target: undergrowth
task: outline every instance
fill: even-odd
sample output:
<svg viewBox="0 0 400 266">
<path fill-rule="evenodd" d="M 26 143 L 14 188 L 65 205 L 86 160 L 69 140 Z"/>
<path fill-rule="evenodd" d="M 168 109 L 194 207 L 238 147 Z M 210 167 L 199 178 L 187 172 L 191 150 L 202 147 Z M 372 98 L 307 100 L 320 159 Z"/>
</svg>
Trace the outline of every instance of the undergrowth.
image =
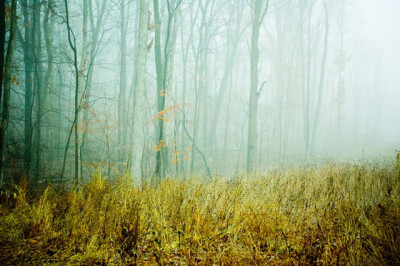
<svg viewBox="0 0 400 266">
<path fill-rule="evenodd" d="M 400 264 L 400 169 L 398 161 L 395 165 L 388 163 L 384 166 L 347 164 L 306 167 L 244 176 L 233 181 L 221 177 L 208 180 L 194 177 L 183 181 L 175 179 L 164 180 L 156 187 L 147 184 L 138 189 L 128 177 L 113 183 L 106 182 L 100 175 L 94 175 L 91 182 L 84 185 L 76 191 L 56 193 L 51 186 L 38 196 L 29 197 L 27 183 L 22 183 L 12 192 L 3 194 L 0 209 L 0 264 L 29 263 L 114 264 L 240 264 L 346 264 L 357 265 Z"/>
</svg>

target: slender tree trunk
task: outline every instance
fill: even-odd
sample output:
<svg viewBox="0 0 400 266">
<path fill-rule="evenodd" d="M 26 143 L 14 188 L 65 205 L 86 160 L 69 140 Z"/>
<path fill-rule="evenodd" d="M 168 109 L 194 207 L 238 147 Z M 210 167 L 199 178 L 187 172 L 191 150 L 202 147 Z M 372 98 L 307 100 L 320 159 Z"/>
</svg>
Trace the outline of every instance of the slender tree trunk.
<svg viewBox="0 0 400 266">
<path fill-rule="evenodd" d="M 228 143 L 229 143 L 228 139 L 228 135 L 230 123 L 231 103 L 231 96 L 232 92 L 233 78 L 231 74 L 230 76 L 230 80 L 228 90 L 228 100 L 226 113 L 225 126 L 224 133 L 223 152 L 223 158 L 225 158 L 225 164 L 224 166 L 227 170 L 229 166 L 228 164 L 230 161 L 228 157 L 227 159 L 228 151 Z M 238 69 L 236 66 L 236 70 Z"/>
<path fill-rule="evenodd" d="M 131 173 L 137 182 L 141 182 L 142 174 L 141 166 L 143 151 L 143 147 L 145 119 L 143 111 L 145 100 L 146 78 L 147 40 L 148 32 L 149 6 L 149 0 L 140 0 L 139 30 L 137 54 L 136 60 L 135 87 L 133 110 L 133 124 L 131 158 Z"/>
<path fill-rule="evenodd" d="M 26 25 L 24 29 L 24 40 L 23 44 L 25 72 L 25 83 L 24 116 L 24 167 L 27 174 L 29 175 L 31 170 L 32 152 L 32 137 L 33 127 L 32 123 L 33 85 L 33 70 L 32 39 L 32 28 L 31 17 L 29 11 L 29 5 L 27 0 L 23 0 L 22 4 L 24 20 L 24 24 Z"/>
<path fill-rule="evenodd" d="M 163 68 L 163 60 L 161 50 L 161 23 L 159 11 L 159 0 L 153 0 L 154 13 L 155 39 L 155 43 L 154 47 L 155 53 L 155 65 L 157 77 L 157 106 L 158 116 L 156 128 L 157 136 L 157 142 L 158 148 L 156 154 L 155 178 L 161 179 L 162 167 L 162 150 L 165 143 L 163 143 L 163 118 L 161 113 L 164 108 L 165 104 L 165 96 L 166 92 L 164 91 L 163 84 L 164 77 L 163 76 L 164 73 Z M 166 60 L 166 58 L 163 59 Z"/>
<path fill-rule="evenodd" d="M 78 129 L 79 119 L 79 72 L 77 54 L 76 41 L 75 36 L 72 32 L 70 25 L 69 16 L 68 4 L 67 0 L 64 0 L 65 9 L 66 13 L 66 22 L 68 35 L 68 39 L 69 45 L 73 53 L 73 58 L 74 56 L 73 62 L 75 78 L 75 85 L 74 108 L 74 119 L 68 139 L 66 147 L 64 153 L 64 158 L 63 167 L 61 175 L 61 181 L 63 178 L 65 167 L 66 156 L 71 136 L 72 130 L 74 131 L 75 138 L 74 143 L 75 141 L 74 154 L 75 159 L 74 162 L 75 182 L 74 186 L 77 187 L 79 179 L 79 133 Z"/>
<path fill-rule="evenodd" d="M 197 53 L 195 53 L 194 43 L 193 45 L 193 53 L 195 57 L 195 93 L 194 116 L 193 139 L 191 147 L 191 157 L 190 172 L 193 173 L 195 165 L 196 159 L 196 154 L 195 143 L 198 144 L 199 128 L 201 112 L 201 102 L 204 98 L 205 90 L 203 81 L 205 73 L 204 68 L 207 63 L 204 54 L 207 49 L 207 42 L 205 39 L 205 32 L 207 21 L 207 14 L 208 6 L 210 2 L 208 0 L 204 5 L 204 7 L 202 2 L 199 7 L 201 11 L 202 17 L 201 23 L 199 31 L 199 38 L 197 50 Z M 207 132 L 207 124 L 205 121 L 203 124 L 203 133 Z"/>
<path fill-rule="evenodd" d="M 248 131 L 247 154 L 247 172 L 254 170 L 254 166 L 256 159 L 257 140 L 258 138 L 257 127 L 258 105 L 259 94 L 258 89 L 258 73 L 259 51 L 258 44 L 260 27 L 264 17 L 268 9 L 269 0 L 266 3 L 266 5 L 263 12 L 263 0 L 252 0 L 252 31 L 250 53 L 250 88 L 249 111 Z"/>
<path fill-rule="evenodd" d="M 41 5 L 40 1 L 34 1 L 33 10 L 33 29 L 32 33 L 33 47 L 33 51 L 35 67 L 34 71 L 36 99 L 37 109 L 36 113 L 37 117 L 36 122 L 36 150 L 35 181 L 38 182 L 41 168 L 42 144 L 41 145 L 42 133 L 42 125 L 43 103 L 43 85 L 42 78 L 43 74 L 42 64 L 41 60 L 42 60 L 41 34 Z"/>
<path fill-rule="evenodd" d="M 167 2 L 168 16 L 166 35 L 166 39 L 164 44 L 163 61 L 161 56 L 160 33 L 161 23 L 159 13 L 158 0 L 153 0 L 154 5 L 155 31 L 155 55 L 156 61 L 157 83 L 158 107 L 158 129 L 157 127 L 158 140 L 156 144 L 160 148 L 157 149 L 156 160 L 155 175 L 159 180 L 165 176 L 167 163 L 166 152 L 167 154 L 165 139 L 165 127 L 164 123 L 165 119 L 163 116 L 165 113 L 166 98 L 168 86 L 168 79 L 173 66 L 173 53 L 176 37 L 177 28 L 173 27 L 177 22 L 176 12 L 179 7 L 181 0 L 171 6 L 169 1 Z"/>
<path fill-rule="evenodd" d="M 83 0 L 83 12 L 82 33 L 82 50 L 81 59 L 79 67 L 79 91 L 83 93 L 85 88 L 85 76 L 87 72 L 88 59 L 89 53 L 88 32 L 88 0 Z"/>
<path fill-rule="evenodd" d="M 325 27 L 324 48 L 322 62 L 320 74 L 319 87 L 317 103 L 316 111 L 314 120 L 312 137 L 311 140 L 311 153 L 313 154 L 314 151 L 317 134 L 318 126 L 320 118 L 320 116 L 322 101 L 324 83 L 325 73 L 326 62 L 328 49 L 329 24 L 328 12 L 326 4 L 324 4 L 325 16 Z"/>
<path fill-rule="evenodd" d="M 308 38 L 308 48 L 307 69 L 307 76 L 306 95 L 305 102 L 306 100 L 305 109 L 305 140 L 306 140 L 305 144 L 306 148 L 306 157 L 309 158 L 310 156 L 310 111 L 311 89 L 311 37 L 311 15 L 312 7 L 310 7 L 308 19 L 308 30 L 307 34 Z"/>
<path fill-rule="evenodd" d="M 195 100 L 194 109 L 194 115 L 193 124 L 194 122 L 193 129 L 191 145 L 191 156 L 190 169 L 190 173 L 194 173 L 195 159 L 196 152 L 195 149 L 195 144 L 197 140 L 198 136 L 199 118 L 198 120 L 199 112 L 199 105 L 198 78 L 198 74 L 199 54 L 200 56 L 199 50 L 196 57 L 195 73 L 194 82 L 195 89 L 194 87 L 195 95 L 195 97 L 194 102 Z"/>
<path fill-rule="evenodd" d="M 301 79 L 302 99 L 302 103 L 303 125 L 303 135 L 306 151 L 307 154 L 307 137 L 306 116 L 306 74 L 305 67 L 304 36 L 304 1 L 302 0 L 303 1 L 299 1 L 300 21 L 300 43 L 301 65 Z"/>
<path fill-rule="evenodd" d="M 0 58 L 0 103 L 1 103 L 3 91 L 3 81 L 4 75 L 3 77 L 4 65 L 4 59 L 5 52 L 4 54 L 5 44 L 5 29 L 6 25 L 5 16 L 5 3 L 2 2 L 0 6 L 0 53 L 1 51 Z"/>
<path fill-rule="evenodd" d="M 206 153 L 210 151 L 210 146 L 213 147 L 209 142 L 208 138 L 210 134 L 209 132 L 210 128 L 209 115 L 208 111 L 210 104 L 210 87 L 211 83 L 210 79 L 209 62 L 210 57 L 209 50 L 211 38 L 211 33 L 210 25 L 213 25 L 215 1 L 211 1 L 210 12 L 208 8 L 210 4 L 210 1 L 207 1 L 204 5 L 200 3 L 200 7 L 202 12 L 202 31 L 201 54 L 201 73 L 201 78 L 199 81 L 199 87 L 200 91 L 199 95 L 200 97 L 199 108 L 202 112 L 202 143 L 203 149 Z"/>
<path fill-rule="evenodd" d="M 281 11 L 275 11 L 275 19 L 277 38 L 276 58 L 275 63 L 276 82 L 278 103 L 279 103 L 277 107 L 278 111 L 277 128 L 279 143 L 278 164 L 282 163 L 281 162 L 282 156 L 283 134 L 283 106 L 285 86 L 285 80 L 286 76 L 283 72 L 285 64 L 285 31 L 284 24 L 283 26 L 284 21 L 282 17 Z"/>
<path fill-rule="evenodd" d="M 83 117 L 82 122 L 84 129 L 85 134 L 89 135 L 89 114 L 92 85 L 93 74 L 96 57 L 99 44 L 98 41 L 100 30 L 101 25 L 102 25 L 107 2 L 107 0 L 100 1 L 96 1 L 97 6 L 101 4 L 101 8 L 97 10 L 97 19 L 94 18 L 92 0 L 86 0 L 88 5 L 88 12 L 90 24 L 91 33 L 90 50 L 88 55 L 89 59 L 86 65 L 86 71 L 81 74 L 86 75 L 86 81 L 81 87 L 83 88 L 81 92 L 83 97 L 83 101 L 82 105 L 83 109 Z M 85 150 L 86 144 L 84 141 L 80 147 L 82 155 L 81 161 L 86 155 Z M 86 139 L 90 139 L 87 135 Z"/>
<path fill-rule="evenodd" d="M 186 46 L 182 53 L 183 72 L 182 95 L 182 113 L 185 114 L 186 110 L 186 105 L 187 83 L 187 70 L 188 64 L 187 64 L 189 52 L 189 45 L 193 42 L 194 23 L 199 13 L 199 8 L 197 8 L 197 12 L 193 16 L 193 4 L 190 7 L 190 30 L 189 37 L 187 41 Z M 181 128 L 181 137 L 180 150 L 187 150 L 187 144 L 185 136 L 185 131 L 183 126 Z M 181 12 L 181 42 L 183 46 L 184 41 L 183 36 L 184 38 L 183 26 L 184 20 Z M 182 161 L 181 166 L 181 172 L 187 173 L 184 168 L 184 164 Z M 187 121 L 182 121 L 182 125 L 186 122 Z M 187 171 L 189 168 L 187 166 Z M 186 179 L 186 174 L 184 176 Z"/>
<path fill-rule="evenodd" d="M 84 85 L 85 91 L 84 89 L 83 106 L 85 107 L 83 110 L 83 121 L 86 127 L 88 126 L 89 114 L 89 110 L 91 94 L 93 74 L 97 51 L 99 45 L 98 40 L 99 38 L 100 28 L 103 23 L 104 16 L 105 10 L 107 6 L 107 0 L 103 0 L 102 2 L 95 2 L 102 5 L 101 6 L 100 10 L 97 10 L 98 14 L 96 21 L 95 20 L 93 12 L 93 7 L 92 0 L 88 0 L 88 8 L 91 32 L 91 38 L 90 49 L 89 62 L 87 71 L 86 76 L 87 74 L 87 80 L 85 86 Z"/>
<path fill-rule="evenodd" d="M 126 113 L 126 56 L 126 35 L 127 29 L 125 19 L 125 0 L 121 0 L 120 7 L 121 14 L 120 31 L 120 89 L 119 93 L 118 116 L 118 134 L 119 152 L 118 150 L 119 161 L 125 161 L 126 155 L 126 123 L 127 118 Z"/>
<path fill-rule="evenodd" d="M 336 97 L 337 103 L 337 120 L 336 145 L 337 153 L 339 153 L 341 149 L 341 142 L 340 144 L 341 136 L 341 130 L 342 108 L 344 103 L 345 91 L 345 81 L 344 77 L 345 65 L 344 39 L 344 14 L 345 10 L 344 5 L 344 0 L 340 0 L 340 20 L 339 25 L 340 37 L 339 66 L 338 85 Z"/>
<path fill-rule="evenodd" d="M 48 153 L 47 159 L 50 163 L 53 159 L 54 151 L 57 148 L 56 143 L 56 130 L 50 125 L 54 125 L 57 121 L 55 116 L 56 104 L 57 99 L 55 98 L 56 93 L 54 83 L 54 45 L 53 41 L 54 29 L 54 19 L 50 15 L 54 6 L 54 0 L 48 0 L 47 5 L 44 21 L 44 34 L 46 47 L 47 59 L 47 70 L 45 76 L 44 87 L 44 94 L 43 101 L 45 105 L 45 112 L 48 113 L 45 120 L 46 124 L 45 131 L 45 137 L 49 142 L 49 147 L 52 151 Z"/>
<path fill-rule="evenodd" d="M 255 15 L 254 20 L 252 24 L 251 49 L 250 56 L 251 56 L 250 61 L 251 70 L 250 71 L 250 88 L 249 111 L 249 122 L 248 133 L 247 156 L 247 172 L 253 170 L 253 166 L 255 161 L 257 145 L 257 141 L 258 137 L 257 130 L 258 103 L 258 72 L 259 50 L 258 46 L 259 32 L 260 25 L 259 22 L 260 12 L 260 8 L 254 10 Z"/>
<path fill-rule="evenodd" d="M 17 0 L 12 0 L 11 9 L 11 23 L 9 40 L 7 50 L 6 58 L 4 67 L 5 73 L 4 92 L 3 105 L 3 109 L 1 122 L 0 129 L 0 174 L 3 179 L 4 163 L 5 144 L 7 129 L 8 128 L 10 109 L 9 111 L 11 93 L 12 77 L 12 61 L 13 55 L 15 48 L 15 38 L 17 27 Z"/>
<path fill-rule="evenodd" d="M 79 68 L 79 87 L 78 91 L 80 95 L 84 95 L 87 85 L 87 81 L 86 77 L 88 65 L 89 49 L 90 49 L 88 39 L 88 0 L 83 0 L 83 10 L 82 33 L 82 47 L 81 58 Z M 82 129 L 82 135 L 81 142 L 79 147 L 79 151 L 81 175 L 81 179 L 83 180 L 83 163 L 82 158 L 83 152 L 83 148 L 85 144 L 88 123 L 87 116 L 84 116 L 81 127 Z M 85 100 L 82 106 L 85 111 L 90 107 Z M 76 127 L 80 128 L 79 123 L 77 123 Z"/>
<path fill-rule="evenodd" d="M 227 44 L 229 48 L 229 53 L 226 54 L 224 71 L 219 88 L 214 110 L 212 118 L 210 137 L 209 141 L 210 141 L 211 146 L 217 147 L 215 142 L 219 118 L 223 100 L 225 96 L 225 93 L 227 88 L 228 80 L 232 73 L 233 65 L 237 51 L 240 37 L 239 34 L 241 22 L 241 15 L 242 9 L 238 8 L 237 10 L 235 27 L 233 29 L 233 33 L 227 30 Z"/>
<path fill-rule="evenodd" d="M 168 57 L 168 65 L 165 66 L 168 70 L 165 75 L 166 83 L 165 87 L 169 90 L 170 94 L 169 98 L 173 101 L 172 93 L 176 93 L 176 89 L 174 92 L 173 83 L 174 64 L 175 56 L 175 50 L 178 28 L 178 17 L 180 13 L 180 3 L 178 2 L 174 9 L 170 11 L 171 20 L 172 22 L 170 26 L 171 30 L 170 43 L 166 52 L 165 57 Z M 163 165 L 164 177 L 166 174 L 166 170 L 169 163 L 168 149 L 164 149 L 163 158 Z M 176 133 L 178 129 L 174 128 L 174 142 L 176 146 Z M 167 127 L 164 131 L 164 136 L 168 135 L 167 134 Z"/>
</svg>

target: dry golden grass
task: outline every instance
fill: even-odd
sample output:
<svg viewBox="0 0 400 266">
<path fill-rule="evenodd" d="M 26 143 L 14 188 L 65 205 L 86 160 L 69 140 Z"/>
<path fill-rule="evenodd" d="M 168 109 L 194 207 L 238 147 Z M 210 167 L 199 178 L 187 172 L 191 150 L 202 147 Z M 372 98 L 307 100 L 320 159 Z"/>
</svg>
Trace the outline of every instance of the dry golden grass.
<svg viewBox="0 0 400 266">
<path fill-rule="evenodd" d="M 157 187 L 145 186 L 141 189 L 135 188 L 127 177 L 113 184 L 106 182 L 98 175 L 77 192 L 57 193 L 49 186 L 40 196 L 28 199 L 26 184 L 20 184 L 16 193 L 3 198 L 0 208 L 0 241 L 3 246 L 0 250 L 0 263 L 67 263 L 74 264 L 111 263 L 164 264 L 272 264 L 400 264 L 400 165 L 388 163 L 384 166 L 368 165 L 341 164 L 276 171 L 241 178 L 231 182 L 221 178 L 210 180 L 191 178 L 185 181 L 170 179 L 164 181 Z"/>
</svg>

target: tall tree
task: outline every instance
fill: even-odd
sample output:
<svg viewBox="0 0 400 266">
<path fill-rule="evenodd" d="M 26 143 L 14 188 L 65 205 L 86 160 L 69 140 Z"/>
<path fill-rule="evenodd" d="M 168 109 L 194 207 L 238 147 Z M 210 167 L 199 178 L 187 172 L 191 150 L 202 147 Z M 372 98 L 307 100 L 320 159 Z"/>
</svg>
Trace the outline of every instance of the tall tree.
<svg viewBox="0 0 400 266">
<path fill-rule="evenodd" d="M 125 161 L 126 155 L 125 156 L 126 150 L 127 123 L 126 92 L 126 81 L 127 65 L 126 61 L 127 39 L 127 25 L 125 12 L 126 4 L 125 0 L 121 0 L 120 3 L 120 58 L 120 76 L 119 85 L 118 112 L 118 138 L 119 148 L 118 155 L 120 161 Z"/>
<path fill-rule="evenodd" d="M 321 66 L 319 84 L 317 103 L 314 120 L 312 132 L 311 145 L 310 149 L 311 155 L 314 151 L 317 134 L 318 127 L 319 125 L 321 108 L 322 104 L 322 99 L 324 87 L 325 73 L 326 64 L 328 49 L 329 24 L 329 21 L 327 4 L 325 2 L 324 6 L 325 16 L 325 28 L 324 45 L 323 56 Z"/>
<path fill-rule="evenodd" d="M 249 115 L 247 151 L 247 170 L 248 172 L 254 169 L 254 166 L 256 157 L 257 141 L 258 137 L 257 130 L 258 102 L 259 98 L 258 83 L 258 73 L 259 53 L 259 49 L 258 44 L 260 27 L 263 21 L 268 10 L 269 4 L 269 0 L 266 1 L 262 0 L 253 0 L 250 2 L 252 17 L 252 31 L 250 53 L 250 87 L 249 110 L 248 115 Z"/>
<path fill-rule="evenodd" d="M 57 100 L 56 93 L 57 95 L 56 87 L 54 83 L 55 79 L 54 70 L 55 61 L 54 28 L 55 21 L 54 20 L 54 13 L 55 5 L 54 0 L 48 0 L 45 11 L 45 15 L 43 23 L 45 44 L 46 51 L 47 57 L 47 69 L 45 74 L 44 83 L 44 90 L 43 100 L 45 107 L 44 107 L 46 127 L 45 128 L 45 132 L 46 138 L 49 142 L 50 147 L 52 151 L 48 153 L 47 159 L 50 163 L 53 159 L 54 152 L 58 147 L 56 146 L 57 140 L 57 131 L 54 126 L 57 120 L 56 115 L 57 104 Z M 58 112 L 62 112 L 59 109 Z"/>
<path fill-rule="evenodd" d="M 74 186 L 76 187 L 78 185 L 79 175 L 79 133 L 78 129 L 79 119 L 79 78 L 78 55 L 77 50 L 76 39 L 75 35 L 72 30 L 70 23 L 68 4 L 67 0 L 64 0 L 65 12 L 66 12 L 65 17 L 65 22 L 67 27 L 68 41 L 71 50 L 73 54 L 73 62 L 72 60 L 73 65 L 75 80 L 74 110 L 74 118 L 64 152 L 63 168 L 61 174 L 61 180 L 63 179 L 65 167 L 66 157 L 72 133 L 74 130 L 74 138 L 75 136 L 74 143 L 74 170 L 75 182 Z"/>
<path fill-rule="evenodd" d="M 163 61 L 161 49 L 161 23 L 159 7 L 159 0 L 153 0 L 154 15 L 155 39 L 154 49 L 155 53 L 155 64 L 157 83 L 157 113 L 161 112 L 164 108 L 165 104 L 165 94 L 163 86 L 164 80 Z M 156 157 L 155 176 L 161 179 L 162 158 L 163 142 L 163 117 L 160 116 L 157 120 L 157 135 L 156 144 L 159 148 L 157 151 Z"/>
<path fill-rule="evenodd" d="M 84 93 L 86 81 L 85 82 L 85 77 L 87 73 L 88 61 L 89 52 L 88 31 L 88 12 L 89 14 L 88 2 L 89 0 L 83 0 L 83 11 L 82 32 L 82 48 L 80 64 L 79 69 L 79 92 Z"/>
<path fill-rule="evenodd" d="M 82 95 L 82 102 L 83 116 L 82 120 L 83 128 L 83 136 L 79 151 L 80 149 L 81 162 L 85 159 L 89 157 L 86 150 L 87 145 L 85 140 L 89 138 L 89 112 L 91 100 L 93 73 L 96 60 L 100 43 L 99 39 L 99 35 L 101 31 L 101 28 L 104 24 L 105 12 L 107 5 L 107 0 L 99 1 L 95 1 L 96 5 L 96 17 L 94 11 L 93 0 L 86 0 L 87 8 L 84 1 L 83 20 L 83 36 L 82 59 L 87 62 L 81 62 L 81 79 L 85 82 L 80 82 L 80 91 Z M 90 44 L 88 39 L 89 31 L 86 23 L 90 20 L 90 34 L 91 32 Z M 81 170 L 82 172 L 83 166 L 81 163 Z"/>
<path fill-rule="evenodd" d="M 131 156 L 131 173 L 137 182 L 141 182 L 142 172 L 141 166 L 143 151 L 144 129 L 145 119 L 143 110 L 144 110 L 146 82 L 146 71 L 147 49 L 148 28 L 149 16 L 149 0 L 140 0 L 139 28 L 137 54 L 135 65 L 135 87 L 133 107 L 132 141 Z"/>
<path fill-rule="evenodd" d="M 3 105 L 1 122 L 0 127 L 0 174 L 3 175 L 4 161 L 4 155 L 6 135 L 10 116 L 10 100 L 11 96 L 12 74 L 12 61 L 15 48 L 17 25 L 17 0 L 12 0 L 11 7 L 11 22 L 9 38 L 6 57 L 4 67 L 5 76 L 4 89 Z"/>
<path fill-rule="evenodd" d="M 32 17 L 30 13 L 30 8 L 32 7 L 30 1 L 22 0 L 22 6 L 24 21 L 24 39 L 21 38 L 23 49 L 24 58 L 23 59 L 25 67 L 24 66 L 25 76 L 25 86 L 24 109 L 24 167 L 27 174 L 29 174 L 31 169 L 32 155 L 32 137 L 33 125 L 32 121 L 33 89 L 33 75 L 34 71 L 32 46 Z"/>
<path fill-rule="evenodd" d="M 42 126 L 43 104 L 43 87 L 42 89 L 43 81 L 42 49 L 41 44 L 41 1 L 34 1 L 33 6 L 33 14 L 32 19 L 33 27 L 32 36 L 34 67 L 34 87 L 36 99 L 36 134 L 35 147 L 36 151 L 35 166 L 35 182 L 39 181 L 39 177 L 41 166 L 41 155 L 42 146 L 41 142 L 42 136 Z"/>
<path fill-rule="evenodd" d="M 86 76 L 87 76 L 87 80 L 85 84 L 84 88 L 83 107 L 84 105 L 83 114 L 83 121 L 86 125 L 88 123 L 89 109 L 91 94 L 93 74 L 94 67 L 99 45 L 99 37 L 101 30 L 101 26 L 104 24 L 106 7 L 107 7 L 107 0 L 100 1 L 96 1 L 97 11 L 97 17 L 94 14 L 93 0 L 88 0 L 88 7 L 90 26 L 91 35 L 90 48 L 89 58 Z"/>
<path fill-rule="evenodd" d="M 6 31 L 5 8 L 5 3 L 2 2 L 0 6 L 0 50 L 1 54 L 0 55 L 0 103 L 1 101 L 3 90 L 3 78 L 4 60 L 5 38 Z"/>
<path fill-rule="evenodd" d="M 239 44 L 239 40 L 241 33 L 241 20 L 243 11 L 242 2 L 238 7 L 232 4 L 229 17 L 232 21 L 236 20 L 234 24 L 230 21 L 226 23 L 227 31 L 226 30 L 227 37 L 226 39 L 227 43 L 228 51 L 225 56 L 224 69 L 223 75 L 221 80 L 215 105 L 214 112 L 212 118 L 210 137 L 209 141 L 212 146 L 216 145 L 215 141 L 216 137 L 217 130 L 219 117 L 223 101 L 228 85 L 228 80 L 232 72 L 233 67 Z"/>
<path fill-rule="evenodd" d="M 187 94 L 188 88 L 187 84 L 188 76 L 188 58 L 190 49 L 189 48 L 190 44 L 193 42 L 195 25 L 194 21 L 196 21 L 200 8 L 198 7 L 194 15 L 194 6 L 192 3 L 189 8 L 190 12 L 190 31 L 187 42 L 185 47 L 184 44 L 184 23 L 185 19 L 182 13 L 180 14 L 181 22 L 181 28 L 180 26 L 181 31 L 182 59 L 183 68 L 182 81 L 182 108 L 182 113 L 185 114 L 186 112 L 186 102 L 188 99 Z M 187 142 L 187 138 L 185 138 L 185 130 L 184 125 L 186 121 L 182 121 L 181 131 L 181 135 L 180 148 L 182 150 L 186 149 Z M 184 163 L 180 163 L 180 170 L 184 172 Z"/>
<path fill-rule="evenodd" d="M 194 92 L 195 90 L 194 101 L 194 121 L 192 138 L 191 149 L 191 153 L 190 172 L 193 173 L 196 160 L 197 156 L 196 156 L 198 149 L 194 148 L 199 146 L 199 125 L 200 121 L 201 101 L 202 99 L 205 100 L 206 89 L 205 82 L 205 76 L 207 72 L 206 68 L 207 66 L 208 52 L 207 54 L 209 41 L 207 38 L 208 33 L 206 32 L 207 24 L 207 15 L 213 12 L 207 12 L 211 2 L 209 1 L 201 1 L 199 7 L 201 14 L 201 22 L 199 30 L 199 37 L 197 49 L 195 49 L 194 41 L 192 38 L 192 52 L 195 59 Z M 203 134 L 207 133 L 207 121 L 203 121 Z M 214 2 L 212 2 L 211 10 L 213 10 Z M 204 116 L 206 116 L 207 112 L 204 112 Z M 193 20 L 192 23 L 196 23 Z"/>
<path fill-rule="evenodd" d="M 344 45 L 345 23 L 344 25 L 345 19 L 345 0 L 341 0 L 339 4 L 339 20 L 338 18 L 339 34 L 340 34 L 339 41 L 340 41 L 339 45 L 338 64 L 337 62 L 338 70 L 338 81 L 336 95 L 337 118 L 337 122 L 336 129 L 337 129 L 336 136 L 336 145 L 337 153 L 340 152 L 341 146 L 341 139 L 342 117 L 343 107 L 345 99 L 344 100 L 345 94 L 345 79 L 346 57 Z"/>
<path fill-rule="evenodd" d="M 167 7 L 168 17 L 165 41 L 163 49 L 163 54 L 161 54 L 161 33 L 160 35 L 161 22 L 159 12 L 159 5 L 158 0 L 153 0 L 154 8 L 155 30 L 155 60 L 157 76 L 157 102 L 159 118 L 157 128 L 157 144 L 160 148 L 157 150 L 156 159 L 155 175 L 159 178 L 165 175 L 167 160 L 166 155 L 167 151 L 164 146 L 165 138 L 164 118 L 163 115 L 165 111 L 167 89 L 169 84 L 168 79 L 171 79 L 173 64 L 173 55 L 176 38 L 177 24 L 177 19 L 176 12 L 181 4 L 182 0 L 175 0 L 173 1 L 167 0 Z"/>
</svg>

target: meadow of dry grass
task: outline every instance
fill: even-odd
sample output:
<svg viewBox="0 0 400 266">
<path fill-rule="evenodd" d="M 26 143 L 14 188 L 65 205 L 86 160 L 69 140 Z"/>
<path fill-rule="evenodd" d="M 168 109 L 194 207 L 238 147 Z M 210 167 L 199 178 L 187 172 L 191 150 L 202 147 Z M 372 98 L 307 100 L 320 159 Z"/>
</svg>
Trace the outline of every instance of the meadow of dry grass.
<svg viewBox="0 0 400 266">
<path fill-rule="evenodd" d="M 337 264 L 365 265 L 400 264 L 400 165 L 392 162 L 383 165 L 331 164 L 320 167 L 300 167 L 295 169 L 279 170 L 239 178 L 232 182 L 220 177 L 209 180 L 194 177 L 184 181 L 173 179 L 164 180 L 158 187 L 146 186 L 140 189 L 133 186 L 131 180 L 124 178 L 115 183 L 108 183 L 98 175 L 76 192 L 56 192 L 50 186 L 38 196 L 32 197 L 27 193 L 27 185 L 23 183 L 17 187 L 17 191 L 3 194 L 0 209 L 0 264 L 30 263 L 91 264 L 226 264 L 230 265 L 285 264 Z"/>
</svg>

